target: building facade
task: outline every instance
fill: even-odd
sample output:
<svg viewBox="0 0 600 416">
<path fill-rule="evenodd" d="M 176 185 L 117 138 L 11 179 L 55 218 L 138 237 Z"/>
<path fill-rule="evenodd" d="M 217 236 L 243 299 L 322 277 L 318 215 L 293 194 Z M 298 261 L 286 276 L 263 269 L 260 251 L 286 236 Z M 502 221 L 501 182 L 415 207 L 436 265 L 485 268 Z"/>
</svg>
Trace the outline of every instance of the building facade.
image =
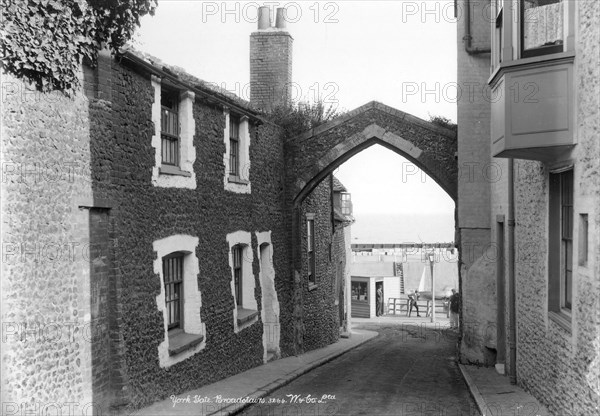
<svg viewBox="0 0 600 416">
<path fill-rule="evenodd" d="M 285 152 L 281 127 L 248 103 L 159 60 L 132 50 L 125 50 L 116 56 L 101 54 L 96 68 L 82 68 L 82 90 L 71 98 L 58 93 L 40 94 L 26 83 L 3 74 L 3 153 L 2 208 L 3 217 L 2 308 L 3 325 L 2 414 L 46 413 L 77 406 L 76 412 L 103 414 L 140 408 L 174 394 L 179 394 L 273 360 L 336 342 L 345 323 L 346 258 L 349 236 L 341 222 L 334 219 L 334 192 L 331 180 L 324 181 L 299 204 L 306 222 L 312 221 L 311 235 L 302 234 L 296 242 L 289 237 L 290 212 L 286 211 Z M 291 83 L 291 36 L 280 23 L 273 27 L 261 17 L 261 25 L 251 39 L 261 38 L 262 49 L 251 48 L 251 62 L 271 62 L 282 55 L 280 38 L 285 39 L 284 66 L 263 68 L 251 66 L 253 72 L 278 70 Z M 291 267 L 292 246 L 302 245 L 302 272 L 298 276 Z M 260 91 L 261 105 L 272 102 Z"/>
<path fill-rule="evenodd" d="M 484 193 L 487 206 L 480 216 L 482 233 L 490 237 L 482 246 L 480 257 L 470 268 L 465 264 L 461 276 L 463 291 L 463 338 L 461 352 L 463 362 L 477 361 L 492 365 L 529 391 L 555 415 L 597 414 L 600 408 L 600 305 L 598 297 L 600 290 L 600 173 L 600 115 L 599 26 L 595 23 L 600 16 L 600 5 L 594 1 L 551 1 L 532 1 L 458 2 L 460 11 L 471 9 L 470 18 L 459 31 L 459 75 L 464 68 L 463 80 L 482 85 L 481 115 L 472 112 L 476 103 L 463 99 L 459 104 L 459 157 L 469 157 L 471 148 L 479 146 L 487 152 L 479 161 L 499 174 L 480 183 L 458 183 L 464 194 L 459 205 L 465 215 L 470 204 L 481 198 L 467 195 L 473 188 Z M 474 295 L 482 287 L 486 289 L 483 301 Z M 477 7 L 492 11 L 484 16 Z M 467 220 L 459 215 L 459 226 Z"/>
<path fill-rule="evenodd" d="M 357 317 L 371 317 L 376 316 L 376 291 L 380 285 L 383 293 L 384 314 L 407 313 L 408 295 L 417 291 L 431 293 L 431 266 L 427 253 L 434 253 L 434 263 L 435 291 L 438 296 L 451 295 L 451 289 L 458 289 L 458 251 L 453 247 L 453 243 L 441 244 L 352 244 L 353 255 L 350 264 L 353 295 L 352 299 L 353 311 Z"/>
</svg>

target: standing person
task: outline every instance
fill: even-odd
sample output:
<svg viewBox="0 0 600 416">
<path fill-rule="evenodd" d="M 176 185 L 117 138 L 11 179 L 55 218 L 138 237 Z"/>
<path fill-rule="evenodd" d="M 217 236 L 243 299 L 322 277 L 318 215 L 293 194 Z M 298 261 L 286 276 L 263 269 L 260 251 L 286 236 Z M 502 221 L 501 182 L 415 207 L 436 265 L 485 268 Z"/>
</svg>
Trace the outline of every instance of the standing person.
<svg viewBox="0 0 600 416">
<path fill-rule="evenodd" d="M 376 315 L 379 316 L 383 315 L 383 293 L 382 288 L 383 287 L 379 286 L 376 292 Z"/>
<path fill-rule="evenodd" d="M 455 289 L 452 289 L 452 294 L 449 301 L 450 315 L 450 328 L 454 329 L 458 329 L 459 325 L 459 320 L 460 300 L 460 296 Z"/>
<path fill-rule="evenodd" d="M 419 294 L 418 290 L 415 290 L 414 293 L 415 294 L 409 295 L 410 303 L 409 312 L 409 316 L 412 311 L 413 307 L 415 308 L 417 313 L 417 317 L 420 317 L 419 310 L 417 303 L 417 301 L 419 298 Z"/>
</svg>

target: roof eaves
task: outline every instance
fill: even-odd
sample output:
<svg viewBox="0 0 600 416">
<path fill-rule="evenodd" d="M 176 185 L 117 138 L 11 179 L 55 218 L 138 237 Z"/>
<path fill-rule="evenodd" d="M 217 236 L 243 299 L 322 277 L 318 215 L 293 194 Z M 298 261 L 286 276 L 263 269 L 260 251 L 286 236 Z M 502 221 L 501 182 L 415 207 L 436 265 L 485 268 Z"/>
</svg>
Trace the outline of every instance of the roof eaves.
<svg viewBox="0 0 600 416">
<path fill-rule="evenodd" d="M 217 92 L 207 86 L 206 82 L 182 71 L 175 71 L 171 68 L 167 66 L 160 67 L 141 56 L 131 50 L 122 50 L 118 55 L 151 74 L 161 78 L 166 79 L 175 86 L 191 90 L 203 97 L 209 103 L 229 108 L 236 112 L 254 119 L 262 123 L 264 120 L 260 113 L 254 109 L 250 108 L 250 104 L 243 104 L 236 100 L 222 93 Z M 183 74 L 186 79 L 181 79 Z M 196 81 L 193 83 L 189 81 Z"/>
</svg>

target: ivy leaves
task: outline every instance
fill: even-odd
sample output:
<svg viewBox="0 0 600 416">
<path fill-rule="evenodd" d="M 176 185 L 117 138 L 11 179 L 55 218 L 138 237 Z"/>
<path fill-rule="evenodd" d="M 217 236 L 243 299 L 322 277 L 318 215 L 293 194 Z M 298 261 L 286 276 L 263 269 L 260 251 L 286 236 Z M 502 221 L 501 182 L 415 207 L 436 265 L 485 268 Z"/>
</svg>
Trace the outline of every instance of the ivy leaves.
<svg viewBox="0 0 600 416">
<path fill-rule="evenodd" d="M 265 114 L 283 128 L 283 135 L 285 139 L 291 138 L 310 129 L 326 123 L 341 115 L 333 104 L 326 105 L 321 99 L 311 104 L 306 102 L 287 103 L 274 107 L 271 111 Z"/>
<path fill-rule="evenodd" d="M 70 96 L 79 87 L 79 72 L 82 59 L 95 63 L 98 52 L 104 44 L 116 51 L 129 40 L 140 23 L 140 18 L 147 14 L 154 15 L 158 0 L 57 0 L 0 0 L 2 12 L 1 20 L 3 28 L 0 32 L 0 42 L 2 46 L 2 62 L 5 70 L 20 78 L 28 79 L 41 91 L 61 90 Z"/>
</svg>

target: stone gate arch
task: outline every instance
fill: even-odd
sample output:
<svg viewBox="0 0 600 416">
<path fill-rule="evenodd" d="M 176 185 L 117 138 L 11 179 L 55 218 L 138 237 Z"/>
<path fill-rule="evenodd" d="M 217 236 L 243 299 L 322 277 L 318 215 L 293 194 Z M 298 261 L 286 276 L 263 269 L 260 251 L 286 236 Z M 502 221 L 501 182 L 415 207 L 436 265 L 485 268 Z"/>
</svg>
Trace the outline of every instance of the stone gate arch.
<svg viewBox="0 0 600 416">
<path fill-rule="evenodd" d="M 374 144 L 379 144 L 403 156 L 433 179 L 456 203 L 457 199 L 458 164 L 456 159 L 457 149 L 456 132 L 426 121 L 378 102 L 373 101 L 322 125 L 287 140 L 284 144 L 286 168 L 285 186 L 286 204 L 286 221 L 290 226 L 292 281 L 295 287 L 294 298 L 301 298 L 304 283 L 302 277 L 302 231 L 301 204 L 311 191 L 337 167 L 356 154 Z M 294 338 L 299 352 L 303 350 L 303 338 L 302 309 L 294 308 L 295 327 Z M 303 302 L 294 299 L 293 305 L 298 305 Z"/>
<path fill-rule="evenodd" d="M 379 144 L 403 156 L 433 179 L 453 200 L 457 200 L 458 165 L 456 160 L 457 144 L 455 132 L 378 102 L 373 101 L 344 115 L 293 138 L 286 142 L 287 182 L 293 207 L 297 207 L 308 194 L 326 177 L 340 165 L 361 151 L 375 144 Z"/>
</svg>

